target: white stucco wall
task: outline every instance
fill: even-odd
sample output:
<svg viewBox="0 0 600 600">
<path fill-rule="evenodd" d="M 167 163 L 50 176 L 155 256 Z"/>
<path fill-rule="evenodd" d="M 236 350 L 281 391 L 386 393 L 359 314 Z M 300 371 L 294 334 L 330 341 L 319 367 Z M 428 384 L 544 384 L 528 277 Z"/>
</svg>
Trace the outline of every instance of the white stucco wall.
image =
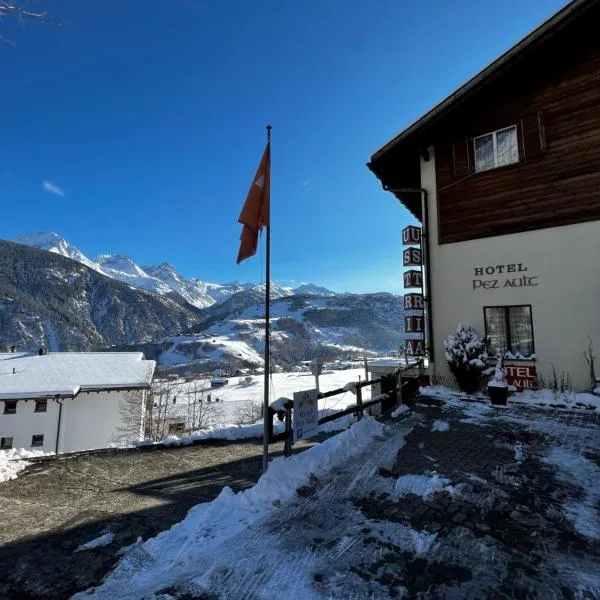
<svg viewBox="0 0 600 600">
<path fill-rule="evenodd" d="M 33 449 L 53 452 L 55 448 L 58 419 L 58 406 L 56 402 L 49 400 L 47 404 L 47 413 L 35 413 L 35 400 L 17 401 L 17 413 L 8 415 L 4 414 L 4 402 L 0 402 L 0 437 L 13 437 L 13 448 L 20 448 L 31 449 L 32 435 L 44 434 L 44 445 Z"/>
<path fill-rule="evenodd" d="M 62 400 L 63 404 L 59 442 L 59 453 L 104 448 L 117 441 L 124 433 L 122 429 L 124 425 L 120 408 L 130 397 L 141 404 L 146 395 L 144 391 L 129 392 L 120 391 L 116 392 L 82 392 L 73 399 Z M 31 439 L 34 434 L 44 434 L 44 446 L 36 448 L 50 453 L 55 451 L 59 409 L 57 402 L 49 400 L 47 413 L 34 413 L 35 401 L 17 401 L 17 413 L 12 415 L 3 415 L 4 404 L 0 401 L 0 437 L 13 437 L 13 448 L 31 448 Z M 129 439 L 142 438 L 142 412 L 140 408 L 139 415 L 139 425 L 130 421 L 129 428 L 131 432 Z"/>
<path fill-rule="evenodd" d="M 448 244 L 438 245 L 437 199 L 435 189 L 435 155 L 432 147 L 429 162 L 421 161 L 421 185 L 428 190 L 434 355 L 435 374 L 449 375 L 444 356 L 443 339 L 456 328 L 457 323 L 470 323 L 483 337 L 484 333 L 483 306 L 531 304 L 537 369 L 546 379 L 552 366 L 569 374 L 575 389 L 589 388 L 589 369 L 583 355 L 590 334 L 600 358 L 600 221 Z M 527 271 L 479 276 L 475 274 L 475 268 L 519 263 Z M 536 284 L 525 287 L 506 287 L 506 280 L 523 276 L 537 278 L 529 281 Z M 475 289 L 474 280 L 499 281 Z"/>
</svg>

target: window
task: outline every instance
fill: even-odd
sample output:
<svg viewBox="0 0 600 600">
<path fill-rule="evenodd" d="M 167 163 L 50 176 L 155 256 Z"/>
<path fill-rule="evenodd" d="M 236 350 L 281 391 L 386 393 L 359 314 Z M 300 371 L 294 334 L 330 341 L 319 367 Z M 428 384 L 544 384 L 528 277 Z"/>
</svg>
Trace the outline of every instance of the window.
<svg viewBox="0 0 600 600">
<path fill-rule="evenodd" d="M 528 358 L 534 354 L 534 342 L 531 305 L 518 305 L 515 306 L 484 307 L 485 328 L 489 354 L 493 356 L 499 351 L 504 354 L 509 351 L 517 358 Z"/>
<path fill-rule="evenodd" d="M 499 130 L 474 138 L 475 162 L 475 171 L 480 172 L 499 167 L 519 162 L 517 125 Z"/>
<path fill-rule="evenodd" d="M 13 442 L 13 437 L 3 437 L 1 438 L 0 439 L 0 450 L 7 450 L 12 448 Z"/>
<path fill-rule="evenodd" d="M 36 400 L 35 404 L 35 408 L 34 412 L 38 413 L 43 412 L 47 412 L 47 401 L 46 399 L 42 399 L 40 400 Z"/>
<path fill-rule="evenodd" d="M 17 402 L 15 401 L 4 401 L 4 414 L 16 414 L 17 410 Z"/>
<path fill-rule="evenodd" d="M 40 434 L 38 434 L 32 436 L 32 440 L 31 445 L 33 447 L 38 447 L 43 446 L 44 442 L 44 435 Z"/>
<path fill-rule="evenodd" d="M 168 434 L 174 434 L 183 433 L 185 430 L 185 423 L 183 422 L 178 422 L 176 423 L 170 423 L 168 426 Z"/>
</svg>

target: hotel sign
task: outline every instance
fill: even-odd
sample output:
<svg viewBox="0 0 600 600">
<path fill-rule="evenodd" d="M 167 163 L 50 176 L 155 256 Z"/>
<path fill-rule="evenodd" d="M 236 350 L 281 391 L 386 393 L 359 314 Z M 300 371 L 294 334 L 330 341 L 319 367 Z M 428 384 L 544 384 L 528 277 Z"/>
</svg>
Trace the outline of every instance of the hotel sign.
<svg viewBox="0 0 600 600">
<path fill-rule="evenodd" d="M 538 384 L 536 366 L 535 362 L 531 361 L 515 361 L 505 360 L 503 366 L 506 372 L 506 379 L 509 384 L 515 386 L 518 392 L 527 389 L 538 389 Z"/>
<path fill-rule="evenodd" d="M 414 226 L 409 226 L 402 230 L 402 239 L 403 245 L 421 245 L 421 228 Z"/>
<path fill-rule="evenodd" d="M 410 247 L 403 250 L 403 266 L 407 267 L 422 266 L 421 248 L 416 248 Z"/>
<path fill-rule="evenodd" d="M 403 250 L 403 267 L 410 268 L 403 273 L 404 289 L 419 289 L 421 293 L 409 293 L 404 296 L 404 309 L 407 314 L 404 321 L 406 338 L 406 354 L 413 356 L 422 356 L 426 355 L 425 340 L 424 301 L 423 294 L 423 259 L 421 246 L 422 234 L 420 227 L 409 226 L 402 230 L 402 244 L 408 247 Z M 420 266 L 419 270 L 411 268 Z"/>
<path fill-rule="evenodd" d="M 422 274 L 420 271 L 411 270 L 404 272 L 404 288 L 422 288 Z"/>
<path fill-rule="evenodd" d="M 417 310 L 418 311 L 422 311 L 424 307 L 423 298 L 423 294 L 414 293 L 404 294 L 404 310 L 407 311 Z"/>
<path fill-rule="evenodd" d="M 475 277 L 472 281 L 472 290 L 483 289 L 517 288 L 526 287 L 538 287 L 539 276 L 524 275 L 528 272 L 528 267 L 523 263 L 512 263 L 508 264 L 492 265 L 474 267 L 473 271 Z"/>
</svg>

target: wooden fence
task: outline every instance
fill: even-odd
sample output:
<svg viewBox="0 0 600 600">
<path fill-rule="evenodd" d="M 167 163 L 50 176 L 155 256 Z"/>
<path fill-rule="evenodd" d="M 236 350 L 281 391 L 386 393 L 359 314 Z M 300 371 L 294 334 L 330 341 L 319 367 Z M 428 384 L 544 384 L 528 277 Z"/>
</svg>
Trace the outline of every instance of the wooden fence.
<svg viewBox="0 0 600 600">
<path fill-rule="evenodd" d="M 410 403 L 418 392 L 421 377 L 424 372 L 424 359 L 419 359 L 414 363 L 399 369 L 392 374 L 368 381 L 360 381 L 353 384 L 352 390 L 356 395 L 356 403 L 341 410 L 321 417 L 318 421 L 319 425 L 327 423 L 352 414 L 359 420 L 363 417 L 364 411 L 378 404 L 381 404 L 381 414 L 386 414 L 399 404 Z M 284 452 L 287 457 L 291 454 L 292 438 L 292 419 L 293 401 L 289 400 L 284 406 L 284 410 L 276 411 L 269 406 L 268 422 L 269 426 L 269 444 L 284 441 L 285 443 Z M 362 389 L 376 384 L 380 384 L 380 393 L 370 400 L 363 402 L 362 397 Z M 319 400 L 329 398 L 350 391 L 347 386 L 319 394 Z M 285 424 L 285 431 L 278 434 L 274 433 L 273 420 L 276 414 Z"/>
</svg>

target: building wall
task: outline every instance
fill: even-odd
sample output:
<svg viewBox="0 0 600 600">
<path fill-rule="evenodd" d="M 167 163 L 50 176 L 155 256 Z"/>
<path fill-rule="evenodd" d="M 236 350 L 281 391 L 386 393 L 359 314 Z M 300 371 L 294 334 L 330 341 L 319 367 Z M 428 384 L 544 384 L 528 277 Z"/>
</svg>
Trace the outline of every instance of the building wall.
<svg viewBox="0 0 600 600">
<path fill-rule="evenodd" d="M 32 449 L 54 452 L 55 448 L 58 419 L 58 404 L 54 401 L 48 400 L 46 413 L 35 413 L 35 400 L 27 401 L 17 401 L 17 414 L 7 415 L 3 414 L 4 410 L 4 402 L 0 402 L 0 437 L 13 437 L 13 448 L 31 449 L 32 435 L 44 434 L 44 446 Z"/>
<path fill-rule="evenodd" d="M 146 391 L 116 392 L 82 392 L 73 399 L 63 399 L 63 409 L 60 428 L 59 452 L 71 452 L 103 448 L 122 439 L 142 439 L 142 408 L 145 401 Z M 47 413 L 34 413 L 35 401 L 17 401 L 17 413 L 13 415 L 2 415 L 4 407 L 0 401 L 0 437 L 13 437 L 13 448 L 31 449 L 31 439 L 34 434 L 44 434 L 44 445 L 35 449 L 50 452 L 55 452 L 59 410 L 58 402 L 49 400 Z M 131 416 L 124 422 L 121 406 L 136 406 L 127 412 Z"/>
<path fill-rule="evenodd" d="M 439 244 L 435 155 L 432 147 L 429 162 L 421 161 L 422 186 L 429 191 L 430 245 L 434 355 L 435 374 L 450 375 L 444 355 L 443 339 L 455 330 L 457 323 L 470 323 L 480 335 L 484 335 L 483 306 L 530 304 L 532 308 L 534 339 L 538 373 L 547 377 L 552 365 L 570 375 L 575 389 L 589 388 L 589 371 L 583 355 L 590 334 L 600 357 L 600 221 L 596 221 L 463 242 Z M 477 277 L 474 269 L 488 266 L 519 264 L 527 270 L 519 273 Z M 505 287 L 505 280 L 516 276 L 535 277 L 527 287 Z M 497 280 L 497 287 L 485 289 L 473 280 Z"/>
<path fill-rule="evenodd" d="M 435 135 L 437 182 L 439 197 L 440 241 L 448 243 L 596 220 L 600 218 L 600 37 L 597 32 L 597 21 L 582 19 L 575 30 L 558 34 L 552 42 L 505 73 L 456 110 L 446 126 Z M 519 145 L 519 163 L 478 173 L 474 172 L 473 137 L 513 125 L 517 126 Z"/>
</svg>

